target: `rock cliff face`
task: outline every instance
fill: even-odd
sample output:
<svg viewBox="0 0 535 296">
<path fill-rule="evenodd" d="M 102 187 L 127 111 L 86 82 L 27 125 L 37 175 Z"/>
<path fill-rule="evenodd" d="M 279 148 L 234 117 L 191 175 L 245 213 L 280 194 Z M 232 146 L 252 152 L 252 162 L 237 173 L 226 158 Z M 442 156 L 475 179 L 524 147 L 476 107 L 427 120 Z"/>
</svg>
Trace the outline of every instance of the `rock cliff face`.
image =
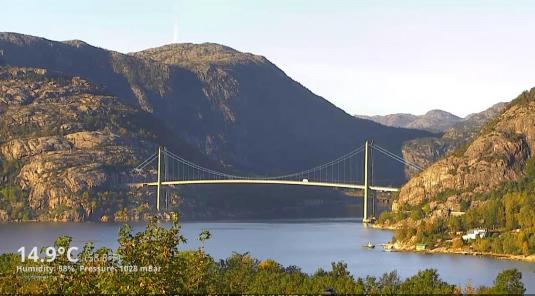
<svg viewBox="0 0 535 296">
<path fill-rule="evenodd" d="M 18 218 L 16 212 L 23 208 L 31 213 L 30 218 L 42 220 L 73 220 L 78 221 L 88 218 L 97 207 L 103 206 L 95 196 L 96 192 L 107 190 L 115 179 L 126 176 L 129 169 L 154 150 L 159 140 L 155 130 L 150 127 L 158 125 L 151 115 L 124 104 L 115 97 L 107 95 L 103 90 L 78 77 L 72 77 L 42 69 L 11 67 L 0 67 L 0 167 L 4 173 L 0 181 L 0 188 L 17 188 L 21 190 L 13 194 L 6 189 L 0 192 L 0 202 L 4 211 L 2 220 Z M 17 164 L 11 173 L 15 177 L 10 179 L 6 168 L 13 163 Z M 175 149 L 192 150 L 185 144 L 175 144 Z M 19 208 L 13 206 L 12 198 L 17 199 L 21 204 Z M 116 205 L 107 210 L 117 210 Z"/>
<path fill-rule="evenodd" d="M 466 145 L 465 149 L 461 148 L 443 159 L 431 165 L 425 170 L 414 177 L 401 189 L 397 205 L 406 203 L 414 205 L 433 200 L 440 193 L 446 194 L 448 199 L 459 201 L 466 198 L 470 198 L 477 192 L 488 192 L 503 182 L 516 180 L 522 176 L 525 163 L 530 158 L 535 147 L 535 89 L 523 93 L 516 99 L 499 115 L 489 122 L 485 126 L 473 141 Z"/>
<path fill-rule="evenodd" d="M 428 137 L 411 140 L 404 143 L 402 149 L 402 154 L 405 159 L 424 168 L 435 162 L 449 153 L 472 140 L 486 123 L 502 112 L 507 105 L 506 103 L 498 103 L 482 112 L 468 115 L 466 118 L 449 128 L 439 137 Z M 413 170 L 406 169 L 407 176 L 413 176 L 416 172 Z"/>
</svg>

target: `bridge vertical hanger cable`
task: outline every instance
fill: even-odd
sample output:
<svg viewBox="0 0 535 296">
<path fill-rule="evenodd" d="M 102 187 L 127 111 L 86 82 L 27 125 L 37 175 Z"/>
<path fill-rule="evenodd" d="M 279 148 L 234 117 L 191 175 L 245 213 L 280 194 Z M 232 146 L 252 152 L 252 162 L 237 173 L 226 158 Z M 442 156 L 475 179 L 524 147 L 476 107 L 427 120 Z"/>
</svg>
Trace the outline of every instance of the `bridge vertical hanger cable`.
<svg viewBox="0 0 535 296">
<path fill-rule="evenodd" d="M 339 184 L 340 182 L 340 167 L 341 163 L 338 163 L 337 166 L 337 180 L 336 180 Z"/>
</svg>

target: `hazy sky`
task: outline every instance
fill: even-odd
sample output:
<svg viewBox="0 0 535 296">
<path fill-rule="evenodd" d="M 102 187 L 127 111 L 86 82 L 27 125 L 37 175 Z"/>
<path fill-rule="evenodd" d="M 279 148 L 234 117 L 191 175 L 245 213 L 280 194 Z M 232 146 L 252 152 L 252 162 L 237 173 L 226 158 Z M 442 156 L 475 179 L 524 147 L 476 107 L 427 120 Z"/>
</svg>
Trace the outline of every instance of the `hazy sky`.
<svg viewBox="0 0 535 296">
<path fill-rule="evenodd" d="M 97 0 L 85 1 L 48 1 L 0 0 L 0 31 L 10 31 L 40 36 L 55 40 L 81 39 L 94 45 L 123 52 L 130 52 L 174 42 L 216 42 L 244 51 L 266 56 L 293 78 L 351 114 L 383 114 L 401 112 L 420 114 L 435 108 L 443 109 L 462 116 L 482 110 L 496 102 L 511 100 L 523 90 L 535 86 L 535 1 L 401 1 L 366 1 L 256 0 L 126 1 Z"/>
</svg>

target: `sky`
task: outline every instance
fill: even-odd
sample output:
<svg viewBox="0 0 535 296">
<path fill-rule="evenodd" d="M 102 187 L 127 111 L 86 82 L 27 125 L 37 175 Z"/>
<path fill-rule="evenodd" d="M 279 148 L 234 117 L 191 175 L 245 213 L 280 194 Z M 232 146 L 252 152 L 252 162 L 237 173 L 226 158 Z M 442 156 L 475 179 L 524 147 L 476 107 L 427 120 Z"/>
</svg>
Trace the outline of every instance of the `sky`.
<svg viewBox="0 0 535 296">
<path fill-rule="evenodd" d="M 366 115 L 400 113 L 422 114 L 432 109 L 442 109 L 460 116 L 483 110 L 500 101 L 510 101 L 524 90 L 535 86 L 535 1 L 510 0 L 448 1 L 373 0 L 369 1 L 347 0 L 328 1 L 296 0 L 106 0 L 74 1 L 70 0 L 26 1 L 0 0 L 0 31 L 16 32 L 58 40 L 80 39 L 97 46 L 126 53 L 177 42 L 211 42 L 223 44 L 239 50 L 265 56 L 295 80 L 349 113 Z"/>
</svg>

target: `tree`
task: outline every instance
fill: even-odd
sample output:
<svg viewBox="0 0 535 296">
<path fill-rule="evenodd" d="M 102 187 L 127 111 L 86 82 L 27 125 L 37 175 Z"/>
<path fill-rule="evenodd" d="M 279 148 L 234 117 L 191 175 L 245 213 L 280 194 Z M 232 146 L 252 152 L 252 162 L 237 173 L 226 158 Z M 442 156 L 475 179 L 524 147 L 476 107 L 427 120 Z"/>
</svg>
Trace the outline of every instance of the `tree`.
<svg viewBox="0 0 535 296">
<path fill-rule="evenodd" d="M 526 289 L 525 289 L 524 285 L 521 280 L 523 275 L 516 269 L 509 269 L 501 272 L 496 278 L 494 282 L 494 286 L 492 287 L 491 292 L 499 294 L 520 295 L 524 293 Z"/>
<path fill-rule="evenodd" d="M 527 178 L 530 179 L 535 179 L 535 158 L 531 157 L 530 157 L 526 163 L 525 165 L 524 172 Z"/>
<path fill-rule="evenodd" d="M 451 294 L 454 292 L 455 286 L 447 283 L 441 280 L 438 273 L 436 269 L 425 269 L 427 270 L 420 271 L 414 276 L 410 277 L 401 284 L 400 287 L 399 293 L 404 294 Z"/>
<path fill-rule="evenodd" d="M 130 227 L 126 224 L 120 229 L 119 240 L 120 245 L 117 251 L 121 258 L 121 263 L 125 266 L 140 266 L 138 267 L 151 266 L 160 267 L 161 271 L 157 273 L 148 273 L 141 276 L 137 273 L 133 272 L 125 273 L 119 273 L 122 277 L 121 282 L 131 284 L 118 287 L 122 289 L 114 291 L 121 293 L 166 293 L 180 291 L 184 288 L 180 279 L 173 281 L 168 281 L 179 272 L 184 269 L 184 262 L 178 255 L 178 244 L 185 242 L 185 238 L 180 234 L 180 226 L 178 223 L 178 218 L 174 216 L 174 221 L 171 229 L 166 229 L 158 225 L 156 220 L 152 220 L 147 226 L 145 231 L 132 235 Z"/>
<path fill-rule="evenodd" d="M 378 283 L 380 291 L 380 294 L 385 295 L 389 295 L 396 294 L 398 290 L 401 283 L 400 278 L 397 272 L 393 271 L 388 273 L 384 273 L 379 280 Z"/>
<path fill-rule="evenodd" d="M 521 207 L 519 211 L 516 215 L 519 225 L 523 228 L 527 228 L 534 227 L 535 225 L 535 215 L 533 214 L 535 211 L 535 198 L 532 197 L 534 196 L 530 196 L 528 201 Z"/>
<path fill-rule="evenodd" d="M 526 199 L 526 195 L 521 192 L 511 193 L 507 194 L 503 197 L 503 201 L 505 210 L 505 225 L 507 230 L 515 229 L 519 227 L 518 222 L 516 218 L 516 213 L 520 212 L 520 208 Z"/>
</svg>

